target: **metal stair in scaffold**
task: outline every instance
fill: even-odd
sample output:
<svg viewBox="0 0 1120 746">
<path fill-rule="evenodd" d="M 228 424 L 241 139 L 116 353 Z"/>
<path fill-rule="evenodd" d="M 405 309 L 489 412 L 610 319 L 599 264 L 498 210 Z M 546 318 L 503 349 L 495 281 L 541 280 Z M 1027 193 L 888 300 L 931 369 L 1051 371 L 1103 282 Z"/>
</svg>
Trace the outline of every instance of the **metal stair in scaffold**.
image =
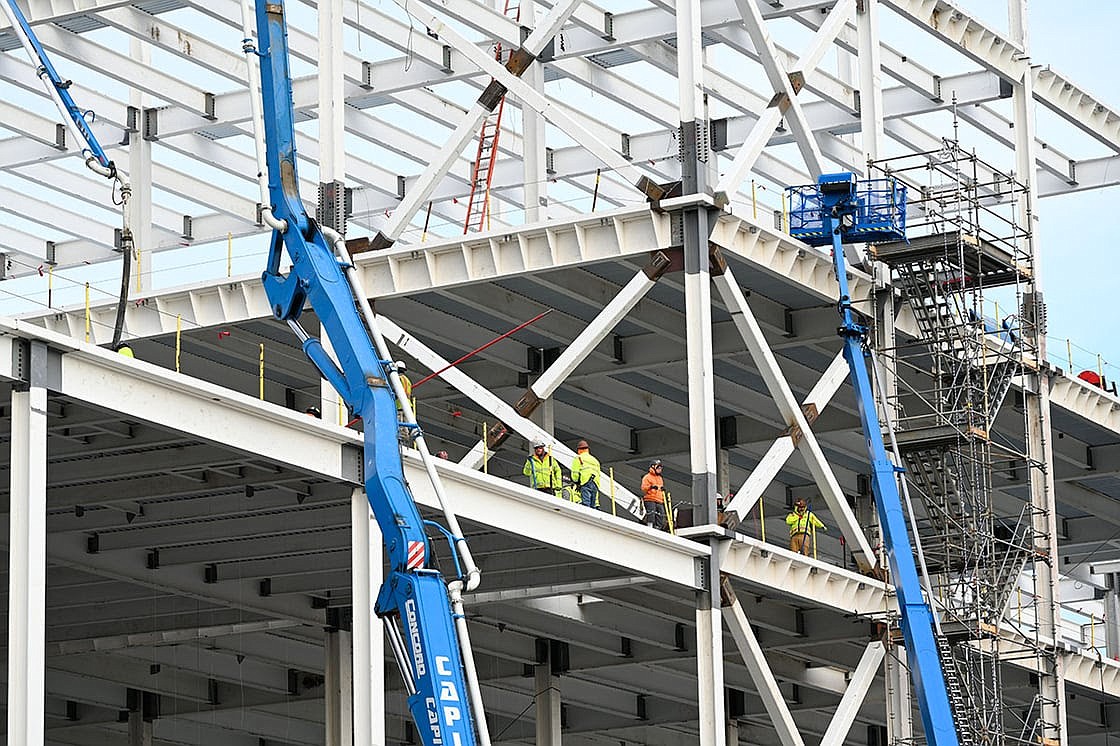
<svg viewBox="0 0 1120 746">
<path fill-rule="evenodd" d="M 489 197 L 498 150 L 505 99 L 504 93 L 494 110 L 488 114 L 481 124 L 478 140 L 478 147 L 471 173 L 471 186 L 463 232 L 480 231 L 485 228 L 489 211 Z M 516 22 L 520 21 L 520 9 L 519 0 L 505 0 L 504 14 Z M 495 46 L 495 58 L 502 63 L 503 47 L 499 41 Z"/>
<path fill-rule="evenodd" d="M 934 410 L 927 418 L 915 418 L 900 438 L 908 473 L 920 496 L 928 519 L 921 533 L 931 561 L 942 572 L 973 573 L 979 569 L 984 578 L 968 596 L 982 618 L 993 622 L 1001 613 L 1026 558 L 1014 548 L 1022 545 L 1017 526 L 1005 540 L 995 541 L 983 471 L 991 471 L 988 430 L 1021 367 L 1019 335 L 996 320 L 988 321 L 974 308 L 977 291 L 1014 282 L 1023 269 L 1005 249 L 965 232 L 951 231 L 873 247 L 871 253 L 894 268 L 898 282 L 910 306 L 928 355 Z M 975 539 L 992 533 L 990 542 Z"/>
</svg>

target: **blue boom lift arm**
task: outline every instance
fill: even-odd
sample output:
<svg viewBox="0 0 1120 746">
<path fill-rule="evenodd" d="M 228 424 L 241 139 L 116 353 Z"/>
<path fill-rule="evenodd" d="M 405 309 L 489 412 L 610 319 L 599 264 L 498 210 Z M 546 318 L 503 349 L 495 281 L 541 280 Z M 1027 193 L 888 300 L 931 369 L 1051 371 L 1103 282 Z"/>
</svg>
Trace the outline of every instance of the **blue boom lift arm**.
<svg viewBox="0 0 1120 746">
<path fill-rule="evenodd" d="M 134 246 L 129 203 L 132 188 L 120 175 L 115 164 L 108 156 L 90 127 L 94 115 L 92 111 L 83 110 L 78 107 L 70 93 L 71 81 L 61 78 L 16 0 L 4 0 L 3 10 L 27 54 L 36 66 L 36 72 L 50 96 L 65 119 L 66 126 L 78 142 L 86 144 L 83 150 L 86 165 L 91 171 L 112 180 L 114 184 L 113 202 L 121 207 L 122 223 L 119 249 L 122 253 L 123 264 L 120 297 L 117 310 L 112 346 L 116 349 L 120 344 L 123 331 L 124 312 L 127 301 L 129 276 L 131 272 L 131 258 Z"/>
<path fill-rule="evenodd" d="M 409 431 L 434 478 L 435 472 L 417 425 L 398 423 L 398 397 L 409 421 L 413 415 L 367 300 L 351 278 L 353 267 L 340 235 L 321 227 L 308 216 L 298 192 L 297 158 L 284 0 L 260 0 L 256 3 L 257 49 L 247 37 L 244 49 L 260 58 L 264 134 L 271 214 L 266 219 L 275 228 L 263 281 L 275 317 L 288 322 L 302 339 L 305 353 L 364 423 L 365 488 L 374 516 L 382 531 L 390 563 L 389 573 L 378 595 L 375 610 L 383 620 L 408 693 L 408 704 L 424 746 L 489 746 L 476 681 L 473 676 L 460 593 L 478 585 L 478 574 L 452 513 L 447 513 L 450 530 L 422 519 L 405 480 L 400 450 L 400 430 Z M 459 576 L 446 584 L 439 571 L 428 564 L 431 556 L 425 526 L 436 526 L 448 539 Z M 320 340 L 307 335 L 297 321 L 306 303 L 311 305 L 332 344 L 338 365 L 329 357 Z M 285 250 L 293 265 L 287 277 L 280 272 L 281 256 Z"/>
<path fill-rule="evenodd" d="M 791 234 L 814 245 L 831 245 L 835 272 L 839 285 L 840 334 L 868 450 L 872 473 L 871 483 L 900 610 L 904 644 L 927 739 L 930 746 L 958 746 L 959 739 L 937 642 L 937 623 L 923 593 L 913 553 L 897 479 L 900 471 L 887 455 L 867 365 L 867 327 L 858 322 L 852 307 L 843 243 L 905 239 L 905 188 L 892 180 L 857 181 L 853 173 L 822 174 L 815 185 L 790 188 Z"/>
</svg>

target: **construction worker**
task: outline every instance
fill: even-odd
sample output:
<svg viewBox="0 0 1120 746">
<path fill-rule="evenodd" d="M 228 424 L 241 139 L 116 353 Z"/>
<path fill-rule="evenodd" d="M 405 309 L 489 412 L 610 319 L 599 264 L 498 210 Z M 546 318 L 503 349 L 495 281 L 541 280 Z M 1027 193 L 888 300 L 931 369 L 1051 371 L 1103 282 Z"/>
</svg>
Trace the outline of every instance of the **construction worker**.
<svg viewBox="0 0 1120 746">
<path fill-rule="evenodd" d="M 533 442 L 531 452 L 523 468 L 523 473 L 529 480 L 528 485 L 536 490 L 556 496 L 562 487 L 562 472 L 560 464 L 551 454 L 546 451 L 546 444 L 539 440 Z"/>
<path fill-rule="evenodd" d="M 577 445 L 577 454 L 571 465 L 572 480 L 579 489 L 580 501 L 583 505 L 592 508 L 597 508 L 599 489 L 598 481 L 601 471 L 600 461 L 590 454 L 589 446 L 586 440 L 580 440 Z"/>
<path fill-rule="evenodd" d="M 786 520 L 790 533 L 790 550 L 808 556 L 811 550 L 812 542 L 810 536 L 817 529 L 827 532 L 827 527 L 808 509 L 805 500 L 798 499 L 795 504 L 794 511 L 787 515 Z"/>
<path fill-rule="evenodd" d="M 310 406 L 305 409 L 305 414 L 314 418 L 321 419 L 321 412 L 319 408 L 315 406 Z"/>
<path fill-rule="evenodd" d="M 663 466 L 661 459 L 655 459 L 650 463 L 647 474 L 643 476 L 641 487 L 645 512 L 645 524 L 659 530 L 667 530 L 668 528 L 664 495 L 664 483 L 662 475 Z"/>
<path fill-rule="evenodd" d="M 445 450 L 441 450 L 437 452 L 436 457 L 443 460 L 449 460 L 449 453 Z"/>
<path fill-rule="evenodd" d="M 409 401 L 415 416 L 415 399 L 412 394 L 412 382 L 405 373 L 407 367 L 403 361 L 397 361 L 395 365 L 405 396 Z M 403 421 L 403 406 L 400 400 L 397 400 L 398 419 Z"/>
</svg>

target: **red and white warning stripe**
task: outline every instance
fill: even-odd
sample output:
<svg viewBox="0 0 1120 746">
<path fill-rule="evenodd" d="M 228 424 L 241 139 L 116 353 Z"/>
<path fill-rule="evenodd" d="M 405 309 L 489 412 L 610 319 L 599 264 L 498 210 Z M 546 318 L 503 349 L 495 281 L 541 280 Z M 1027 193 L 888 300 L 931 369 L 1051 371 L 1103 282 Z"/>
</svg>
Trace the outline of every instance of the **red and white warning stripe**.
<svg viewBox="0 0 1120 746">
<path fill-rule="evenodd" d="M 425 544 L 421 541 L 410 541 L 408 544 L 408 550 L 407 569 L 412 570 L 419 569 L 424 566 L 425 558 Z"/>
</svg>

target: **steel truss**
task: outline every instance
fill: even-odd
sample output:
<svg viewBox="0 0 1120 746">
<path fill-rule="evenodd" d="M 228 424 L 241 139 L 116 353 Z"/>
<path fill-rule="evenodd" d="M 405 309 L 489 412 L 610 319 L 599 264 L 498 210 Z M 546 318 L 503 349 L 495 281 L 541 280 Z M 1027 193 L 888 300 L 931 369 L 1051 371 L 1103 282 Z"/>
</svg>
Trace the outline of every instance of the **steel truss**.
<svg viewBox="0 0 1120 746">
<path fill-rule="evenodd" d="M 524 663 L 539 688 L 537 742 L 557 743 L 567 720 L 562 701 L 593 712 L 565 741 L 677 743 L 780 743 L 872 741 L 853 721 L 881 722 L 872 684 L 883 661 L 893 716 L 908 721 L 910 707 L 894 639 L 869 640 L 866 622 L 891 620 L 893 602 L 885 584 L 838 563 L 876 564 L 866 511 L 851 510 L 860 445 L 819 418 L 851 416 L 838 367 L 795 359 L 832 359 L 832 330 L 816 312 L 838 300 L 828 258 L 785 235 L 781 203 L 754 188 L 805 182 L 832 165 L 858 171 L 889 142 L 911 155 L 877 166 L 912 183 L 925 230 L 952 239 L 900 268 L 893 284 L 875 269 L 851 271 L 852 298 L 871 309 L 896 287 L 924 300 L 896 320 L 903 339 L 881 350 L 900 381 L 882 404 L 895 414 L 912 474 L 933 587 L 974 712 L 972 734 L 998 743 L 1058 742 L 1066 728 L 1053 681 L 1117 691 L 1120 674 L 1080 653 L 1058 653 L 1044 576 L 1022 605 L 1014 581 L 1054 552 L 1053 499 L 1008 513 L 992 496 L 995 485 L 1056 469 L 1044 447 L 993 427 L 1002 402 L 1045 371 L 1030 238 L 1018 209 L 1033 202 L 1021 180 L 1042 196 L 1120 184 L 1120 139 L 1113 110 L 1055 72 L 1032 67 L 1020 38 L 1004 38 L 946 0 L 654 2 L 618 13 L 575 1 L 522 7 L 519 23 L 486 4 L 457 0 L 388 5 L 319 1 L 320 34 L 293 27 L 292 52 L 304 69 L 293 91 L 304 126 L 300 153 L 320 174 L 297 185 L 324 222 L 381 248 L 355 262 L 399 349 L 434 370 L 481 328 L 465 320 L 475 312 L 513 318 L 537 301 L 520 297 L 500 304 L 488 283 L 517 282 L 592 304 L 596 312 L 557 319 L 514 351 L 483 356 L 478 375 L 447 371 L 445 401 L 487 418 L 483 429 L 432 419 L 452 444 L 465 437 L 463 462 L 439 466 L 464 497 L 462 515 L 487 533 L 488 560 L 505 583 L 467 599 L 493 667 L 486 703 L 521 742 L 533 738 L 518 720 Z M 21 327 L 0 329 L 3 364 L 20 334 L 60 352 L 63 383 L 35 379 L 14 395 L 13 459 L 12 535 L 34 546 L 10 571 L 13 593 L 29 598 L 26 617 L 13 620 L 9 665 L 42 672 L 48 654 L 31 642 L 45 582 L 37 566 L 43 528 L 21 513 L 51 493 L 54 564 L 149 587 L 253 616 L 131 638 L 107 632 L 72 642 L 74 655 L 152 647 L 151 670 L 182 664 L 156 646 L 175 641 L 317 629 L 336 617 L 300 602 L 310 594 L 330 608 L 368 605 L 368 583 L 379 572 L 361 498 L 327 488 L 356 482 L 352 433 L 229 393 L 256 385 L 256 353 L 243 359 L 212 341 L 214 327 L 235 326 L 271 343 L 260 286 L 241 278 L 156 294 L 146 273 L 125 324 L 131 335 L 161 352 L 186 320 L 201 375 L 223 385 L 183 385 L 180 376 Z M 34 2 L 28 17 L 96 113 L 93 130 L 129 158 L 145 272 L 153 252 L 262 233 L 249 140 L 250 98 L 235 2 Z M 570 407 L 565 429 L 595 425 L 614 454 L 638 450 L 633 430 L 595 409 L 639 417 L 648 397 L 664 421 L 656 442 L 690 483 L 698 527 L 689 542 L 535 497 L 472 469 L 512 435 L 547 439 L 568 455 L 546 422 L 550 407 L 574 390 L 589 403 Z M 20 97 L 40 95 L 35 72 L 0 31 L 0 117 L 11 136 L 0 141 L 0 205 L 25 222 L 0 234 L 11 277 L 114 258 L 116 246 L 91 180 L 61 166 L 73 144 L 57 138 L 55 122 Z M 151 447 L 184 449 L 179 460 L 137 484 L 101 474 L 62 488 L 41 484 L 47 386 L 72 400 L 192 435 L 219 448 L 162 436 Z M 847 543 L 817 560 L 715 525 L 717 477 L 745 479 L 730 506 L 747 533 L 761 505 L 780 511 L 792 485 L 819 489 Z M 330 739 L 346 741 L 345 688 L 353 688 L 356 738 L 389 743 L 380 714 L 380 637 L 354 622 L 354 682 L 347 683 L 345 635 L 326 639 Z M 268 475 L 255 506 L 308 505 L 309 511 L 282 514 L 274 536 L 247 538 L 245 547 L 290 543 L 291 554 L 238 556 L 238 544 L 210 547 L 213 513 L 189 503 L 198 490 L 244 490 L 244 468 Z M 502 134 L 485 234 L 456 238 L 468 209 L 474 158 L 463 149 L 500 95 L 522 124 Z M 890 12 L 967 53 L 975 69 L 944 76 L 878 39 L 878 12 Z M 1100 150 L 1074 156 L 1040 144 L 1017 108 L 1014 138 L 998 102 L 1012 94 L 1041 104 L 1096 140 Z M 566 645 L 585 655 L 568 681 L 594 679 L 620 658 L 655 668 L 663 711 L 650 717 L 633 681 L 561 696 Z M 1016 176 L 941 139 L 936 116 L 954 107 L 961 122 L 1026 160 Z M 1064 377 L 1053 383 L 1063 413 L 1120 432 L 1118 409 L 1102 394 Z M 34 322 L 78 339 L 104 340 L 103 309 L 47 308 Z M 343 527 L 353 548 L 350 588 L 337 588 L 338 569 L 298 532 Z M 624 322 L 683 350 L 666 363 L 653 352 L 609 355 L 606 341 Z M 277 728 L 274 696 L 242 705 L 247 730 L 314 744 L 314 727 Z M 748 448 L 716 447 L 717 406 L 776 436 Z M 29 677 L 29 693 L 9 685 L 9 738 L 23 739 L 40 683 Z M 215 696 L 201 662 L 173 695 L 204 713 Z M 542 343 L 567 348 L 527 386 L 507 381 Z M 236 682 L 242 661 L 197 644 L 215 681 Z M 250 686 L 296 698 L 307 694 L 263 664 Z M 1027 707 L 1010 708 L 1004 677 L 1038 676 Z M 1005 330 L 984 292 L 1011 286 L 1015 319 Z M 516 579 L 521 553 L 547 557 L 548 583 Z M 799 647 L 835 636 L 860 655 L 799 654 Z M 77 451 L 105 432 L 68 427 L 51 431 Z M 53 671 L 88 677 L 99 659 L 55 660 Z M 193 737 L 186 706 L 164 731 L 177 744 Z M 792 51 L 779 42 L 781 25 L 802 27 L 810 39 Z M 344 523 L 323 528 L 309 508 L 348 508 Z M 751 712 L 724 703 L 722 681 L 751 695 Z M 109 481 L 93 518 L 76 515 L 94 485 Z M 610 371 L 639 375 L 688 401 L 638 388 Z M 308 375 L 286 348 L 277 364 L 288 382 Z M 74 691 L 68 678 L 54 693 L 107 705 L 109 694 Z M 234 717 L 204 731 L 217 746 L 240 726 Z M 521 52 L 512 68 L 493 60 L 493 43 Z M 740 649 L 742 664 L 723 656 L 723 623 Z M 671 656 L 685 652 L 695 658 L 684 684 Z M 152 500 L 169 477 L 198 483 Z M 850 639 L 826 627 L 851 617 L 861 625 Z M 679 81 L 677 96 L 651 81 L 666 74 Z M 731 74 L 723 54 L 764 82 Z M 140 687 L 122 663 L 106 673 Z M 621 281 L 591 272 L 606 265 L 620 267 Z M 637 501 L 617 485 L 618 502 L 635 509 Z M 344 31 L 374 42 L 363 50 Z M 27 196 L 31 181 L 50 196 Z M 168 413 L 196 412 L 185 424 Z"/>
</svg>

